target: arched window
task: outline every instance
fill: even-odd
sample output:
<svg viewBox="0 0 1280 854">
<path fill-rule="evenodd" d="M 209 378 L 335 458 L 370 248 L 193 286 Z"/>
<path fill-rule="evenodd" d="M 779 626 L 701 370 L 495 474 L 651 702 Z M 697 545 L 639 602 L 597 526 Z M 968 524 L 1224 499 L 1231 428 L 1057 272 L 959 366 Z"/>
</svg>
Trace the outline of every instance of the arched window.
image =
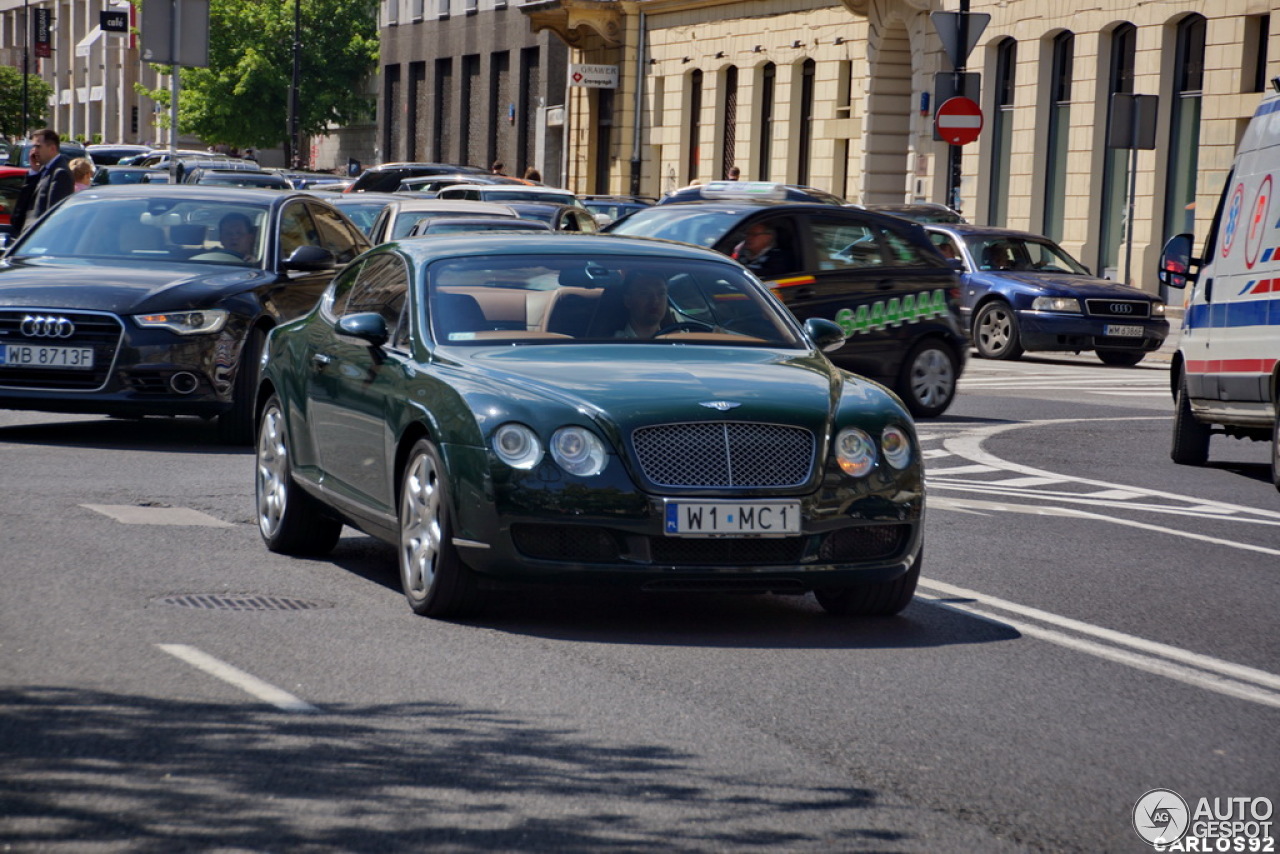
<svg viewBox="0 0 1280 854">
<path fill-rule="evenodd" d="M 1012 144 L 1013 114 L 1016 81 L 1017 41 L 1007 37 L 996 47 L 995 90 L 991 135 L 992 145 L 989 176 L 988 224 L 995 226 L 1005 226 L 1008 213 L 1009 175 Z"/>
<path fill-rule="evenodd" d="M 735 165 L 736 157 L 736 115 L 738 92 L 738 70 L 736 66 L 729 66 L 723 73 L 723 106 L 722 127 L 724 144 L 719 178 L 726 178 L 731 167 Z"/>
<path fill-rule="evenodd" d="M 1117 278 L 1127 199 L 1129 149 L 1109 148 L 1105 154 L 1103 166 L 1102 197 L 1099 250 L 1097 269 L 1111 278 Z M 1111 95 L 1118 93 L 1133 94 L 1134 64 L 1137 31 L 1133 25 L 1126 23 L 1116 28 L 1111 35 L 1108 68 L 1107 121 L 1107 137 L 1110 137 L 1111 111 Z"/>
<path fill-rule="evenodd" d="M 1176 35 L 1173 94 L 1170 113 L 1169 155 L 1164 218 L 1164 235 L 1166 239 L 1180 232 L 1194 232 L 1194 205 L 1197 188 L 1198 156 L 1206 29 L 1206 18 L 1194 13 L 1181 20 L 1176 27 Z"/>
<path fill-rule="evenodd" d="M 700 162 L 700 125 L 702 106 L 703 72 L 695 68 L 689 75 L 689 84 L 690 88 L 688 102 L 689 106 L 688 119 L 688 156 L 686 172 L 686 184 L 698 179 Z"/>
<path fill-rule="evenodd" d="M 811 59 L 806 59 L 801 66 L 801 82 L 799 116 L 799 145 L 797 171 L 797 181 L 804 186 L 810 183 L 811 158 L 812 154 L 814 108 L 815 62 Z"/>
<path fill-rule="evenodd" d="M 1074 55 L 1074 35 L 1070 32 L 1064 32 L 1055 37 L 1052 50 L 1048 134 L 1046 157 L 1047 162 L 1042 232 L 1056 241 L 1062 241 L 1064 234 L 1065 204 L 1067 192 L 1067 165 L 1069 149 L 1070 109 Z"/>
<path fill-rule="evenodd" d="M 772 63 L 766 63 L 761 70 L 759 139 L 758 154 L 758 180 L 765 181 L 770 180 L 776 76 L 776 66 Z"/>
</svg>

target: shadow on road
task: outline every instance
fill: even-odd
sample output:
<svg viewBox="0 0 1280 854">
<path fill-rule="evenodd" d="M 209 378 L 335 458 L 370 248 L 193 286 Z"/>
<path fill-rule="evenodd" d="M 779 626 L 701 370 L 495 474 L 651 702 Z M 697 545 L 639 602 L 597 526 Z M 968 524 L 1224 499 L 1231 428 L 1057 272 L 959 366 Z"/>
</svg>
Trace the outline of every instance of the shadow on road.
<svg viewBox="0 0 1280 854">
<path fill-rule="evenodd" d="M 485 591 L 481 610 L 465 623 L 508 633 L 560 640 L 612 644 L 767 649 L 870 649 L 915 648 L 1009 641 L 1021 636 L 1015 629 L 915 602 L 898 616 L 873 618 L 836 617 L 826 614 L 811 596 L 758 595 L 723 593 L 649 593 L 627 588 L 530 585 L 499 585 Z M 395 549 L 369 537 L 345 537 L 329 559 L 340 568 L 399 595 L 400 589 Z M 412 618 L 405 605 L 406 620 Z"/>
<path fill-rule="evenodd" d="M 5 443 L 117 450 L 151 450 L 200 454 L 219 454 L 238 455 L 254 452 L 251 446 L 228 446 L 217 441 L 215 423 L 196 418 L 174 417 L 151 417 L 139 419 L 126 419 L 89 417 L 81 420 L 56 420 L 43 423 L 27 423 L 0 427 L 0 443 Z"/>
<path fill-rule="evenodd" d="M 899 849 L 909 835 L 873 825 L 866 810 L 879 806 L 875 790 L 812 784 L 784 770 L 762 785 L 758 768 L 736 775 L 694 753 L 620 736 L 604 741 L 535 716 L 433 702 L 329 707 L 320 714 L 287 714 L 250 705 L 185 702 L 124 694 L 32 686 L 0 691 L 0 838 L 15 851 L 168 853 L 184 851 L 392 852 L 396 851 L 649 852 Z"/>
</svg>

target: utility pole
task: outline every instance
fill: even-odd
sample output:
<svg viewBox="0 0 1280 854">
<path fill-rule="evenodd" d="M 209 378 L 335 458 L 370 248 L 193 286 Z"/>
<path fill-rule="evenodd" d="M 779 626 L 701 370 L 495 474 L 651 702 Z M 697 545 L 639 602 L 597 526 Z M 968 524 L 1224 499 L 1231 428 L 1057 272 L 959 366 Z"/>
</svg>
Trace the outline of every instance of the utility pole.
<svg viewBox="0 0 1280 854">
<path fill-rule="evenodd" d="M 301 168 L 301 151 L 299 101 L 300 76 L 301 28 L 300 0 L 294 0 L 294 33 L 292 49 L 292 77 L 289 104 L 289 129 L 291 153 L 291 167 L 296 170 Z"/>
<path fill-rule="evenodd" d="M 22 139 L 26 140 L 29 127 L 29 94 L 28 85 L 29 65 L 29 44 L 31 33 L 30 15 L 28 0 L 24 0 L 23 7 L 23 64 L 22 87 Z"/>
<path fill-rule="evenodd" d="M 959 60 L 955 63 L 954 74 L 954 93 L 963 94 L 965 90 L 964 85 L 969 37 L 970 0 L 960 0 L 957 37 Z M 958 211 L 962 210 L 960 190 L 962 178 L 962 147 L 957 145 L 948 145 L 949 166 L 947 199 L 949 206 L 954 210 Z"/>
</svg>

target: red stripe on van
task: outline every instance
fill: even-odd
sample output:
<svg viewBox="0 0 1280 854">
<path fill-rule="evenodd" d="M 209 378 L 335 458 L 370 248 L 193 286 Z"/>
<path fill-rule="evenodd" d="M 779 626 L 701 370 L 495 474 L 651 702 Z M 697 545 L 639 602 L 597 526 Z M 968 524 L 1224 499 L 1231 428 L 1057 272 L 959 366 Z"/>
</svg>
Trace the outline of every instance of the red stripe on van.
<svg viewBox="0 0 1280 854">
<path fill-rule="evenodd" d="M 1257 359 L 1211 360 L 1188 360 L 1185 367 L 1189 373 L 1200 374 L 1225 374 L 1232 373 L 1255 374 L 1264 374 L 1269 373 L 1275 368 L 1278 359 Z"/>
</svg>

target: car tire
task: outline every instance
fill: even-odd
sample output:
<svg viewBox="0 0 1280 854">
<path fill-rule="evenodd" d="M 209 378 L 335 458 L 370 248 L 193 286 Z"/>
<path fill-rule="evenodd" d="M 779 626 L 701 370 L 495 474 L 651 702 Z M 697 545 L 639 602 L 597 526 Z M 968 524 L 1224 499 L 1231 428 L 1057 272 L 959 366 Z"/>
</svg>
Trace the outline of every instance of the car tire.
<svg viewBox="0 0 1280 854">
<path fill-rule="evenodd" d="M 403 592 L 413 612 L 419 615 L 442 618 L 462 616 L 474 610 L 478 603 L 478 586 L 474 573 L 464 565 L 452 540 L 452 527 L 444 466 L 436 448 L 427 440 L 419 440 L 412 449 L 404 468 L 400 487 L 399 510 L 400 543 L 398 561 Z"/>
<path fill-rule="evenodd" d="M 1140 351 L 1124 350 L 1107 350 L 1099 349 L 1094 352 L 1102 363 L 1111 366 L 1133 366 L 1141 362 L 1146 354 Z"/>
<path fill-rule="evenodd" d="M 1197 420 L 1191 410 L 1185 375 L 1180 380 L 1175 403 L 1175 413 L 1170 456 L 1175 463 L 1183 465 L 1202 466 L 1207 462 L 1211 433 L 1209 426 Z"/>
<path fill-rule="evenodd" d="M 958 380 L 958 360 L 950 348 L 938 338 L 930 338 L 916 344 L 909 353 L 904 363 L 896 390 L 913 416 L 920 418 L 933 418 L 941 415 L 949 408 L 955 397 Z"/>
<path fill-rule="evenodd" d="M 1273 425 L 1272 445 L 1271 454 L 1272 478 L 1275 488 L 1280 492 L 1280 401 L 1276 405 L 1275 418 Z"/>
<path fill-rule="evenodd" d="M 216 427 L 219 441 L 232 445 L 251 445 L 255 436 L 254 401 L 260 373 L 261 357 L 265 343 L 266 334 L 261 328 L 255 327 L 249 331 L 241 348 L 233 386 L 231 408 L 218 416 Z"/>
<path fill-rule="evenodd" d="M 1024 351 L 1021 345 L 1017 319 L 1011 306 L 1006 302 L 998 300 L 986 303 L 978 312 L 973 323 L 973 341 L 979 356 L 989 359 L 1012 360 L 1018 359 Z"/>
<path fill-rule="evenodd" d="M 343 527 L 342 523 L 324 514 L 318 502 L 298 486 L 292 477 L 290 455 L 282 403 L 274 394 L 264 408 L 260 422 L 256 446 L 255 483 L 256 511 L 259 530 L 268 549 L 274 552 L 293 555 L 323 555 L 331 551 L 339 540 Z"/>
<path fill-rule="evenodd" d="M 824 610 L 831 614 L 839 616 L 892 616 L 902 611 L 912 600 L 920 576 L 923 559 L 922 548 L 908 572 L 893 581 L 857 584 L 835 588 L 822 588 L 814 591 L 815 598 Z"/>
</svg>

